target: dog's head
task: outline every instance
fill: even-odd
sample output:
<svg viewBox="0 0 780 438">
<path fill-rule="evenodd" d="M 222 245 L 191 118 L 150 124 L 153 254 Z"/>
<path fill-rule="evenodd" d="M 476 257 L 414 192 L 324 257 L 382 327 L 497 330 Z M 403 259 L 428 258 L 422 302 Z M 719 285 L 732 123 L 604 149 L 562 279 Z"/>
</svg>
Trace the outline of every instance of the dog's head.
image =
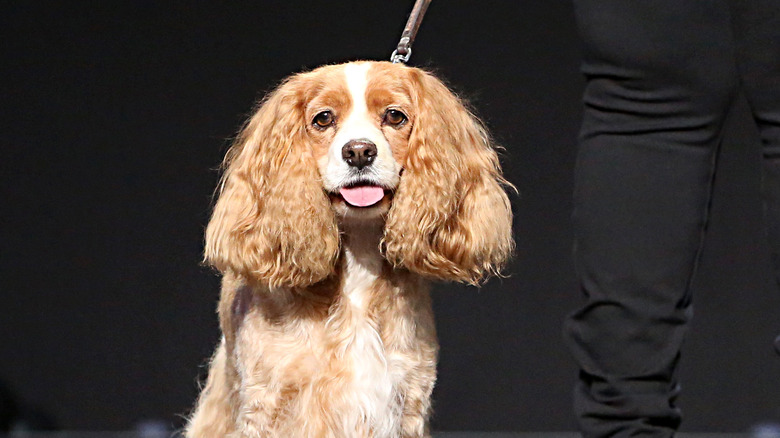
<svg viewBox="0 0 780 438">
<path fill-rule="evenodd" d="M 223 272 L 229 271 L 276 286 L 306 286 L 322 280 L 332 273 L 339 253 L 339 222 L 384 221 L 383 251 L 390 263 L 433 278 L 476 284 L 487 275 L 498 271 L 512 251 L 511 212 L 496 154 L 482 125 L 444 85 L 432 75 L 416 68 L 384 62 L 356 62 L 323 67 L 290 77 L 263 101 L 227 154 L 219 198 L 206 232 L 205 259 Z"/>
</svg>

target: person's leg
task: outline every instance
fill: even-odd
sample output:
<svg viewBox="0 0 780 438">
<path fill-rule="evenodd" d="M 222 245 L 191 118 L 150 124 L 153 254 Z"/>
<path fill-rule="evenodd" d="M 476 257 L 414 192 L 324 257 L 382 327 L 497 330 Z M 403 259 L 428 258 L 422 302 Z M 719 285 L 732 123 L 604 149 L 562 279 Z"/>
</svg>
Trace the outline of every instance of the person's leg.
<svg viewBox="0 0 780 438">
<path fill-rule="evenodd" d="M 780 283 L 780 3 L 776 0 L 735 0 L 733 13 L 740 75 L 745 93 L 760 132 L 763 148 L 763 188 L 765 204 L 765 217 L 776 280 Z M 780 335 L 775 342 L 776 351 L 780 354 Z"/>
<path fill-rule="evenodd" d="M 671 436 L 681 420 L 673 401 L 678 391 L 675 373 L 681 345 L 691 313 L 690 284 L 706 224 L 715 157 L 720 139 L 721 124 L 732 101 L 737 81 L 728 7 L 723 1 L 636 0 L 575 0 L 575 11 L 584 46 L 583 72 L 586 76 L 585 108 L 576 169 L 573 219 L 575 234 L 574 258 L 581 287 L 587 302 L 567 318 L 564 331 L 571 350 L 580 367 L 580 380 L 575 392 L 575 409 L 585 437 L 626 436 Z"/>
</svg>

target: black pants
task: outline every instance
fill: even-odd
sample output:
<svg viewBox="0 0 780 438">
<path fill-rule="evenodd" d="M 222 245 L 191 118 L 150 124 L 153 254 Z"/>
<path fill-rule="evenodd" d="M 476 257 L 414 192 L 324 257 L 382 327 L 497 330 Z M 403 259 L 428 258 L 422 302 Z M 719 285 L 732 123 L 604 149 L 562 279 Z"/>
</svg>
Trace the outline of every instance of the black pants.
<svg viewBox="0 0 780 438">
<path fill-rule="evenodd" d="M 575 242 L 574 257 L 586 304 L 567 318 L 564 333 L 582 372 L 575 393 L 575 407 L 584 436 L 671 436 L 680 423 L 680 414 L 673 403 L 679 388 L 675 376 L 681 345 L 692 313 L 690 288 L 707 222 L 714 168 L 724 119 L 738 91 L 746 95 L 763 143 L 763 179 L 769 238 L 774 256 L 774 271 L 780 275 L 780 53 L 780 0 L 574 0 L 579 29 L 584 42 L 585 108 L 577 161 L 574 209 Z"/>
</svg>

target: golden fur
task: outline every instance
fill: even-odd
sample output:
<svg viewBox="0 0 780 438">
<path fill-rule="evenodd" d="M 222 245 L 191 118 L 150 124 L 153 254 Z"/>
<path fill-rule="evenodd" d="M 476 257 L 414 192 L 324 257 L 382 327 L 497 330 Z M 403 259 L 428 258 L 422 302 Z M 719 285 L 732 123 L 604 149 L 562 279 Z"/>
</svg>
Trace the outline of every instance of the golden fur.
<svg viewBox="0 0 780 438">
<path fill-rule="evenodd" d="M 242 437 L 429 437 L 428 421 L 438 347 L 427 283 L 431 279 L 477 284 L 488 275 L 497 273 L 512 251 L 511 212 L 495 151 L 480 123 L 442 83 L 428 72 L 398 64 L 371 62 L 328 66 L 290 77 L 261 103 L 227 154 L 219 198 L 206 232 L 205 259 L 223 274 L 219 314 L 223 338 L 211 362 L 209 376 L 186 430 L 187 438 Z M 393 152 L 382 160 L 400 165 L 399 181 L 378 205 L 365 210 L 350 207 L 325 185 L 324 167 L 340 129 L 357 109 L 353 85 L 344 79 L 365 73 L 363 120 Z M 324 107 L 336 115 L 336 122 L 326 129 L 315 129 L 309 121 Z M 392 127 L 383 122 L 380 115 L 392 106 L 406 113 L 409 122 Z"/>
</svg>

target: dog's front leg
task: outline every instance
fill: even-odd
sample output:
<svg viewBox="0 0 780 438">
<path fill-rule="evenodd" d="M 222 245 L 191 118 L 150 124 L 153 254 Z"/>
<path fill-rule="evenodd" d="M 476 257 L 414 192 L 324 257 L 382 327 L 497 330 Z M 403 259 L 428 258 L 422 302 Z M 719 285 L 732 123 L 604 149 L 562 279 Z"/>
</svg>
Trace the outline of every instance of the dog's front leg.
<svg viewBox="0 0 780 438">
<path fill-rule="evenodd" d="M 215 353 L 210 365 L 209 374 L 206 384 L 198 401 L 196 409 L 189 421 L 184 434 L 186 438 L 206 438 L 225 437 L 231 434 L 235 428 L 236 409 L 238 402 L 238 395 L 235 390 L 234 383 L 236 378 L 234 369 L 229 363 L 230 361 L 226 352 L 224 339 Z"/>
<path fill-rule="evenodd" d="M 431 312 L 421 312 L 415 316 L 414 322 L 405 326 L 417 327 L 415 337 L 402 336 L 400 331 L 387 333 L 388 343 L 388 348 L 392 350 L 393 362 L 398 373 L 404 376 L 399 388 L 403 396 L 401 423 L 401 438 L 427 438 L 431 437 L 428 420 L 431 412 L 431 395 L 436 379 L 436 366 L 438 354 L 438 346 Z M 406 338 L 408 343 L 393 342 L 390 340 Z"/>
<path fill-rule="evenodd" d="M 398 288 L 395 292 L 383 295 L 392 298 L 384 303 L 381 314 L 384 318 L 381 332 L 392 374 L 398 378 L 398 389 L 402 399 L 400 425 L 402 438 L 427 438 L 431 437 L 428 421 L 431 410 L 431 395 L 436 379 L 436 366 L 438 354 L 438 344 L 430 298 L 427 285 L 415 277 L 405 276 L 397 280 Z"/>
<path fill-rule="evenodd" d="M 246 389 L 242 395 L 243 402 L 238 420 L 238 428 L 239 432 L 234 438 L 275 438 L 280 436 L 274 425 L 275 414 L 278 409 L 279 396 L 264 389 Z"/>
<path fill-rule="evenodd" d="M 409 383 L 405 390 L 403 410 L 401 421 L 402 433 L 402 438 L 430 438 L 429 424 L 428 420 L 431 412 L 431 394 L 436 377 L 435 364 L 435 354 L 431 354 L 432 357 L 420 364 L 410 371 L 409 379 Z"/>
</svg>

